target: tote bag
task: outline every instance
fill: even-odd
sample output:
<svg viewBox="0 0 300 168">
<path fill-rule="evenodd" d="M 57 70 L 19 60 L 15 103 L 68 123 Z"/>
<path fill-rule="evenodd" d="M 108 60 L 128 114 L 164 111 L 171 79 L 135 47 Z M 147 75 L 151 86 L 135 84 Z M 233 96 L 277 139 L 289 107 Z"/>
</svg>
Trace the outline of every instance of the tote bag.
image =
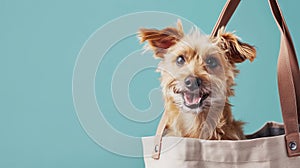
<svg viewBox="0 0 300 168">
<path fill-rule="evenodd" d="M 164 114 L 158 126 L 156 136 L 143 138 L 144 161 L 146 168 L 300 168 L 300 137 L 298 124 L 300 115 L 299 111 L 300 105 L 300 74 L 297 59 L 291 37 L 278 4 L 276 0 L 269 0 L 272 13 L 281 33 L 280 53 L 278 59 L 278 84 L 281 108 L 284 124 L 272 122 L 268 122 L 258 131 L 251 135 L 246 135 L 247 139 L 234 141 L 226 140 L 219 141 L 215 140 L 206 140 L 190 138 L 174 137 L 162 137 L 163 132 L 166 120 Z M 241 0 L 229 0 L 226 4 L 213 30 L 211 35 L 215 36 L 219 28 L 226 25 L 240 1 Z"/>
</svg>

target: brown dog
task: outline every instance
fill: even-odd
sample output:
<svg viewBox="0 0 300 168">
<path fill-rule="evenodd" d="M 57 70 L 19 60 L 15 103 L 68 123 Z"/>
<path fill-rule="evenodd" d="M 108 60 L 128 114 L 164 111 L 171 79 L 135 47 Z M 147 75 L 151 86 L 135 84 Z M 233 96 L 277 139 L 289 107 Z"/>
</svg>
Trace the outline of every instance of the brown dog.
<svg viewBox="0 0 300 168">
<path fill-rule="evenodd" d="M 195 28 L 188 34 L 184 34 L 181 22 L 178 21 L 177 27 L 169 27 L 162 30 L 152 29 L 140 29 L 139 36 L 141 42 L 148 42 L 148 48 L 153 50 L 156 58 L 162 58 L 157 69 L 161 74 L 161 85 L 165 103 L 165 112 L 167 116 L 167 124 L 165 134 L 171 136 L 191 137 L 194 138 L 224 140 L 222 139 L 233 140 L 244 139 L 243 129 L 242 131 L 243 122 L 234 120 L 231 110 L 231 106 L 229 102 L 229 97 L 234 95 L 234 91 L 232 87 L 235 85 L 234 80 L 239 71 L 236 68 L 236 63 L 240 63 L 248 59 L 252 62 L 256 56 L 256 51 L 254 47 L 248 44 L 239 41 L 238 37 L 232 33 L 224 32 L 223 28 L 220 29 L 217 36 L 213 38 L 202 34 Z"/>
</svg>

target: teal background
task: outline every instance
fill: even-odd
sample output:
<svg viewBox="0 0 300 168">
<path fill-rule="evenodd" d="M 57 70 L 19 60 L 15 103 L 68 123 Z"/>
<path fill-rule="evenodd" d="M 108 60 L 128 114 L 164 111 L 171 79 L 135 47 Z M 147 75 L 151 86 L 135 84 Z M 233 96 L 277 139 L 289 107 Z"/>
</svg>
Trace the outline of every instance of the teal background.
<svg viewBox="0 0 300 168">
<path fill-rule="evenodd" d="M 100 147 L 90 139 L 82 128 L 77 118 L 72 99 L 72 75 L 77 55 L 84 43 L 95 30 L 110 20 L 129 13 L 144 11 L 161 11 L 173 13 L 184 17 L 193 22 L 206 33 L 210 32 L 226 0 L 204 1 L 195 0 L 187 1 L 161 1 L 157 0 L 137 1 L 130 0 L 124 1 L 60 1 L 56 0 L 48 1 L 29 0 L 25 1 L 7 0 L 0 0 L 0 134 L 0 168 L 46 168 L 55 167 L 59 168 L 70 167 L 76 168 L 87 167 L 91 168 L 95 167 L 143 167 L 143 158 L 133 158 L 120 156 L 109 152 Z M 257 47 L 257 59 L 252 63 L 247 62 L 239 65 L 241 72 L 237 79 L 236 95 L 232 100 L 234 113 L 236 118 L 246 121 L 245 132 L 250 133 L 257 129 L 266 121 L 273 120 L 281 122 L 280 108 L 276 83 L 276 64 L 279 47 L 279 32 L 271 14 L 266 0 L 243 0 L 229 24 L 227 30 L 236 30 L 236 34 Z M 137 136 L 147 136 L 153 134 L 158 120 L 146 124 L 131 123 L 118 116 L 114 111 L 109 93 L 103 92 L 105 88 L 97 87 L 96 92 L 100 104 L 114 112 L 105 114 L 114 127 L 125 133 Z M 130 95 L 136 106 L 143 109 L 148 107 L 147 93 L 153 87 L 157 87 L 159 83 L 157 79 L 159 75 L 153 71 L 148 70 L 137 75 L 130 87 Z M 291 32 L 296 48 L 300 43 L 300 29 L 298 9 L 300 2 L 293 0 L 286 1 L 280 0 L 280 4 Z M 99 69 L 96 79 L 96 84 L 109 85 L 109 73 L 125 55 L 120 53 L 113 58 L 109 57 L 103 67 L 108 73 L 104 73 Z M 118 48 L 137 49 L 141 47 L 136 40 L 128 39 L 128 43 L 119 44 Z M 101 99 L 103 94 L 108 99 Z M 295 52 L 299 53 L 299 46 Z"/>
</svg>

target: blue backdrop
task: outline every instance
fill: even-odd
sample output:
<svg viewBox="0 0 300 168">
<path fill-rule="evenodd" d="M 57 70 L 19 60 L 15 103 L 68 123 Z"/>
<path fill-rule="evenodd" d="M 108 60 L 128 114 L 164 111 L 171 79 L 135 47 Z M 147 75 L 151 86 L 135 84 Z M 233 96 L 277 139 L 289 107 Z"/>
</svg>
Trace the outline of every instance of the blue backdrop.
<svg viewBox="0 0 300 168">
<path fill-rule="evenodd" d="M 138 168 L 144 166 L 142 158 L 134 158 L 121 156 L 110 152 L 102 148 L 90 138 L 80 124 L 73 104 L 72 91 L 72 79 L 73 71 L 79 51 L 91 34 L 106 23 L 118 17 L 135 12 L 150 11 L 160 11 L 172 13 L 188 19 L 200 27 L 203 32 L 210 33 L 226 0 L 212 1 L 197 0 L 185 1 L 163 1 L 155 0 L 135 1 L 131 0 L 121 1 L 112 0 L 108 1 L 61 1 L 57 0 L 47 1 L 29 0 L 25 1 L 7 0 L 0 0 L 0 106 L 0 167 L 7 168 L 60 168 L 71 167 L 75 168 L 124 167 Z M 242 73 L 237 77 L 236 96 L 232 99 L 233 109 L 235 117 L 246 122 L 245 132 L 250 133 L 258 129 L 265 122 L 271 120 L 282 122 L 276 82 L 276 66 L 280 37 L 278 29 L 270 12 L 267 0 L 244 0 L 238 8 L 226 30 L 233 31 L 245 41 L 255 45 L 257 49 L 257 59 L 252 63 L 246 62 L 238 66 Z M 147 123 L 139 123 L 130 121 L 118 114 L 112 102 L 112 97 L 110 93 L 110 77 L 119 61 L 128 53 L 142 47 L 134 37 L 120 43 L 108 55 L 96 74 L 95 83 L 95 90 L 98 102 L 105 114 L 104 115 L 114 128 L 123 133 L 139 137 L 153 135 L 158 121 L 157 119 Z M 149 106 L 148 94 L 151 89 L 159 86 L 158 75 L 152 68 L 136 74 L 129 87 L 130 98 L 135 106 L 144 110 Z M 295 0 L 286 1 L 280 0 L 280 4 L 293 38 L 297 54 L 300 50 L 300 29 L 298 9 L 300 2 Z M 114 145 L 125 145 L 120 142 Z M 121 52 L 126 50 L 126 54 Z"/>
</svg>

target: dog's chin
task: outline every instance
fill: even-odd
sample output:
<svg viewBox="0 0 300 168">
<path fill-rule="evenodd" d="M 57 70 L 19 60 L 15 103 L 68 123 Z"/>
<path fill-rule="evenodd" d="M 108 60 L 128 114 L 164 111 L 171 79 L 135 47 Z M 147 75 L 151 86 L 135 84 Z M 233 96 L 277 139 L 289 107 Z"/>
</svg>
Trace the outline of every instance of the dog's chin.
<svg viewBox="0 0 300 168">
<path fill-rule="evenodd" d="M 202 94 L 195 92 L 197 93 L 189 92 L 182 92 L 181 95 L 182 95 L 183 103 L 182 108 L 182 112 L 200 113 L 200 112 L 204 110 L 204 106 L 203 108 L 204 103 L 207 99 L 209 96 L 209 94 L 208 93 L 204 93 Z"/>
</svg>

